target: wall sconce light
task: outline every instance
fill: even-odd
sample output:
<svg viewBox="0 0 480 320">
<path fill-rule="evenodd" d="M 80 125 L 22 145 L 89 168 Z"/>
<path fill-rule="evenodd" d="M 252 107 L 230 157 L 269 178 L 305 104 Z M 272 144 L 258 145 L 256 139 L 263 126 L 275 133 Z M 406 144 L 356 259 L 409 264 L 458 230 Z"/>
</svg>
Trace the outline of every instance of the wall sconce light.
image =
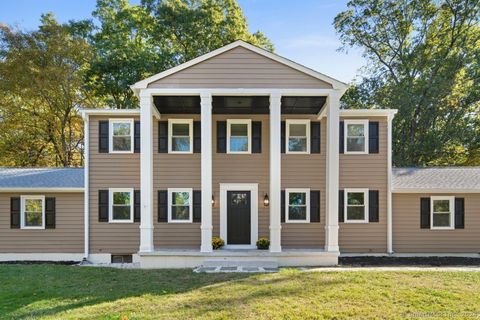
<svg viewBox="0 0 480 320">
<path fill-rule="evenodd" d="M 263 202 L 265 207 L 268 207 L 269 205 L 269 198 L 267 193 L 265 193 Z"/>
<path fill-rule="evenodd" d="M 211 203 L 213 207 L 215 204 L 215 199 L 213 193 L 212 196 Z"/>
</svg>

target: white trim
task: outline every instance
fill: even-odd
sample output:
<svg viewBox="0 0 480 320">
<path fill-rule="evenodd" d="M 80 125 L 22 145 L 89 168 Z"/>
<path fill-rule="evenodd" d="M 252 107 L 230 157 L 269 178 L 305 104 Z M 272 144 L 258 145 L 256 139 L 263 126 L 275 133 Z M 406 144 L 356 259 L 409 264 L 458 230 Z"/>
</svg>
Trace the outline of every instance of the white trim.
<svg viewBox="0 0 480 320">
<path fill-rule="evenodd" d="M 212 98 L 211 94 L 205 93 L 200 94 L 201 114 L 201 173 L 201 196 L 202 200 L 201 207 L 201 242 L 200 251 L 209 253 L 213 251 L 212 242 L 212 201 L 211 201 L 213 192 L 212 191 Z"/>
<path fill-rule="evenodd" d="M 311 139 L 310 134 L 311 134 L 310 130 L 311 122 L 309 119 L 286 119 L 286 135 L 285 148 L 286 154 L 310 154 L 311 150 L 310 151 Z M 290 127 L 291 124 L 304 124 L 306 127 L 306 140 L 307 138 L 306 147 L 306 151 L 290 151 L 289 149 Z"/>
<path fill-rule="evenodd" d="M 168 153 L 173 154 L 192 154 L 193 152 L 193 119 L 168 119 Z M 172 150 L 173 127 L 174 123 L 175 124 L 188 124 L 189 126 L 189 150 L 187 151 L 176 151 Z"/>
<path fill-rule="evenodd" d="M 14 262 L 15 261 L 78 261 L 78 262 L 82 261 L 83 255 L 82 253 L 0 253 L 0 261 L 5 262 L 10 261 Z"/>
<path fill-rule="evenodd" d="M 255 248 L 258 237 L 258 185 L 257 183 L 220 183 L 220 236 L 225 242 L 225 248 Z M 251 236 L 250 245 L 228 245 L 227 224 L 227 191 L 251 191 L 250 203 L 251 201 Z"/>
<path fill-rule="evenodd" d="M 393 116 L 399 111 L 396 109 L 344 109 L 340 110 L 340 116 L 343 117 L 351 116 L 352 117 L 365 117 L 370 116 L 368 117 L 380 116 L 378 117 L 389 116 L 393 118 Z"/>
<path fill-rule="evenodd" d="M 90 123 L 88 114 L 84 118 L 84 184 L 85 189 L 84 196 L 84 255 L 84 259 L 88 259 L 89 251 L 89 145 L 90 147 L 89 140 L 89 127 Z"/>
<path fill-rule="evenodd" d="M 454 230 L 455 228 L 455 197 L 453 196 L 431 196 L 430 199 L 430 229 L 433 230 Z M 438 201 L 439 200 L 445 200 L 449 201 L 449 218 L 450 226 L 446 227 L 437 227 L 433 225 L 434 205 L 434 201 Z"/>
<path fill-rule="evenodd" d="M 193 189 L 191 188 L 168 188 L 168 223 L 192 223 L 193 221 Z M 174 192 L 188 192 L 189 194 L 189 219 L 187 220 L 182 220 L 172 219 L 172 198 L 173 200 L 172 193 Z"/>
<path fill-rule="evenodd" d="M 241 40 L 238 40 L 234 42 L 189 61 L 140 81 L 131 86 L 131 88 L 136 94 L 141 89 L 145 89 L 151 83 L 158 80 L 185 69 L 218 55 L 237 47 L 242 47 L 249 50 L 297 70 L 318 79 L 328 83 L 332 85 L 334 89 L 339 89 L 344 92 L 348 89 L 348 85 L 340 81 L 287 59 L 260 48 L 247 43 Z"/>
<path fill-rule="evenodd" d="M 118 154 L 129 154 L 134 153 L 134 120 L 132 119 L 124 119 L 112 118 L 110 119 L 109 120 L 109 153 Z M 114 150 L 113 147 L 113 139 L 114 135 L 113 134 L 114 131 L 113 126 L 117 123 L 128 123 L 130 126 L 130 150 Z"/>
<path fill-rule="evenodd" d="M 345 188 L 344 191 L 345 196 L 344 197 L 344 223 L 368 223 L 369 221 L 369 189 L 363 188 Z M 348 210 L 348 193 L 363 193 L 364 195 L 364 219 L 362 220 L 352 220 L 348 219 L 347 208 Z"/>
<path fill-rule="evenodd" d="M 276 93 L 271 93 L 269 101 L 269 124 L 270 130 L 269 134 L 270 138 L 269 170 L 270 196 L 269 214 L 270 252 L 282 252 L 281 241 L 281 187 L 281 135 L 279 134 L 281 130 L 281 95 Z"/>
<path fill-rule="evenodd" d="M 364 120 L 366 119 L 359 120 L 345 119 L 344 122 L 344 154 L 368 154 L 369 152 L 369 120 Z M 364 126 L 364 150 L 362 151 L 348 151 L 348 125 L 354 125 L 356 124 L 360 124 Z"/>
<path fill-rule="evenodd" d="M 227 154 L 251 154 L 252 137 L 251 130 L 251 126 L 252 120 L 250 119 L 227 119 Z M 247 135 L 248 147 L 247 151 L 231 151 L 230 149 L 231 129 L 231 125 L 233 124 L 246 124 L 247 126 Z"/>
<path fill-rule="evenodd" d="M 213 96 L 222 96 L 226 95 L 231 96 L 250 96 L 254 95 L 269 96 L 273 94 L 284 96 L 327 96 L 335 92 L 335 89 L 297 89 L 285 88 L 281 89 L 273 88 L 147 88 L 145 89 L 141 89 L 139 96 L 142 97 L 160 96 L 183 95 L 195 96 L 196 95 L 209 94 Z"/>
<path fill-rule="evenodd" d="M 83 119 L 91 115 L 98 116 L 140 116 L 141 112 L 140 108 L 136 108 L 138 109 L 80 109 L 79 111 Z M 160 119 L 160 114 L 156 108 L 155 107 L 152 111 L 156 119 Z"/>
<path fill-rule="evenodd" d="M 109 188 L 109 223 L 133 223 L 134 221 L 134 189 L 132 188 Z M 117 192 L 129 192 L 130 194 L 130 219 L 126 220 L 117 220 L 113 218 L 113 194 Z"/>
<path fill-rule="evenodd" d="M 393 252 L 393 222 L 392 185 L 392 123 L 395 113 L 393 113 L 388 116 L 387 129 L 387 191 L 387 252 L 392 255 Z"/>
<path fill-rule="evenodd" d="M 288 188 L 290 189 L 285 189 L 285 222 L 288 223 L 310 223 L 310 189 L 308 188 Z M 290 220 L 289 217 L 289 209 L 290 205 L 289 200 L 289 194 L 292 193 L 305 193 L 306 197 L 305 198 L 306 204 L 305 202 L 306 208 L 306 219 L 304 220 Z"/>
<path fill-rule="evenodd" d="M 20 196 L 21 200 L 21 207 L 20 211 L 21 229 L 24 230 L 41 230 L 45 229 L 45 196 L 43 195 L 22 195 Z M 42 225 L 40 226 L 25 226 L 25 201 L 27 200 L 42 200 Z"/>
<path fill-rule="evenodd" d="M 471 189 L 456 189 L 450 188 L 446 189 L 438 188 L 397 188 L 393 187 L 392 189 L 392 193 L 396 193 L 407 194 L 411 193 L 424 194 L 466 194 L 464 193 L 471 194 L 475 194 L 480 193 L 480 189 L 473 188 Z"/>
<path fill-rule="evenodd" d="M 0 193 L 5 192 L 19 192 L 17 193 L 25 192 L 32 192 L 38 193 L 36 192 L 47 193 L 68 193 L 70 192 L 75 193 L 79 192 L 83 192 L 86 190 L 83 188 L 0 188 Z"/>
</svg>

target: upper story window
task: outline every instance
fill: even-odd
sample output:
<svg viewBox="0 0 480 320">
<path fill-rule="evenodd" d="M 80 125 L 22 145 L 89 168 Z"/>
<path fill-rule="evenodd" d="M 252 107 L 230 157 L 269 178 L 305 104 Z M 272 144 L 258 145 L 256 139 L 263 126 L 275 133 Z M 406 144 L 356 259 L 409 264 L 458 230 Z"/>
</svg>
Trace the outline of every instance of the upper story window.
<svg viewBox="0 0 480 320">
<path fill-rule="evenodd" d="M 286 222 L 296 223 L 301 222 L 310 222 L 310 206 L 309 208 L 310 200 L 309 201 L 310 193 L 310 189 L 285 189 L 286 200 L 286 205 L 287 209 Z"/>
<path fill-rule="evenodd" d="M 111 153 L 133 153 L 134 141 L 133 134 L 134 136 L 134 123 L 133 119 L 109 119 L 110 125 L 110 142 L 109 144 Z"/>
<path fill-rule="evenodd" d="M 431 229 L 454 229 L 454 197 L 448 196 L 431 196 L 431 220 Z"/>
<path fill-rule="evenodd" d="M 228 119 L 227 122 L 227 153 L 238 154 L 246 154 L 251 153 L 251 120 L 247 119 Z"/>
<path fill-rule="evenodd" d="M 191 188 L 179 189 L 181 188 L 172 188 L 168 190 L 168 201 L 169 205 L 168 210 L 168 222 L 178 222 L 185 223 L 192 222 L 193 218 L 192 210 L 192 193 L 193 193 Z"/>
<path fill-rule="evenodd" d="M 368 153 L 368 120 L 345 120 L 344 125 L 344 135 L 345 153 L 356 154 L 364 154 Z"/>
<path fill-rule="evenodd" d="M 286 120 L 286 137 L 287 135 L 286 144 L 286 153 L 291 153 L 306 154 L 310 153 L 310 120 L 298 119 L 294 120 Z"/>
<path fill-rule="evenodd" d="M 45 196 L 21 196 L 21 229 L 45 229 Z"/>
<path fill-rule="evenodd" d="M 169 125 L 169 153 L 193 153 L 193 119 L 169 119 L 168 123 Z"/>
<path fill-rule="evenodd" d="M 345 189 L 345 195 L 346 199 L 345 204 L 345 214 L 344 221 L 348 223 L 364 223 L 368 222 L 368 215 L 367 211 L 368 205 L 368 189 Z"/>
<path fill-rule="evenodd" d="M 124 189 L 109 189 L 110 195 L 109 194 L 110 203 L 109 218 L 109 222 L 133 222 L 133 189 L 129 188 Z"/>
</svg>

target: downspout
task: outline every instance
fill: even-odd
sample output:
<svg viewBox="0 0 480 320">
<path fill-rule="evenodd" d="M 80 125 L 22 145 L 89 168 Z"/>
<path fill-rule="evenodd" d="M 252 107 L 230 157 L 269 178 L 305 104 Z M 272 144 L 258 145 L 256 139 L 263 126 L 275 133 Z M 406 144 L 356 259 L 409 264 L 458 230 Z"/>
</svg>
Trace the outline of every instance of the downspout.
<svg viewBox="0 0 480 320">
<path fill-rule="evenodd" d="M 387 139 L 388 143 L 387 160 L 387 168 L 388 172 L 387 177 L 387 254 L 393 254 L 393 226 L 392 203 L 392 122 L 394 115 L 392 113 L 388 115 L 388 126 L 387 130 L 388 134 Z"/>
<path fill-rule="evenodd" d="M 83 113 L 84 127 L 84 255 L 83 259 L 84 261 L 88 260 L 89 254 L 89 118 L 88 114 Z"/>
</svg>

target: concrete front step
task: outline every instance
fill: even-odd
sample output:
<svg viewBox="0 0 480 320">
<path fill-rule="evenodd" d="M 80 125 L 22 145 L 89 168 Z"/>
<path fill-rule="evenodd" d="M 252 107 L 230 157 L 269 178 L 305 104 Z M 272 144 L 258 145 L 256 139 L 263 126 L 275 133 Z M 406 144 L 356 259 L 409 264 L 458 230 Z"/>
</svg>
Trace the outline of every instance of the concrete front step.
<svg viewBox="0 0 480 320">
<path fill-rule="evenodd" d="M 279 267 L 278 261 L 274 260 L 252 260 L 246 259 L 238 260 L 240 259 L 218 258 L 213 259 L 204 259 L 202 266 L 205 267 L 227 267 L 258 268 L 268 268 L 266 269 L 275 268 Z"/>
</svg>

